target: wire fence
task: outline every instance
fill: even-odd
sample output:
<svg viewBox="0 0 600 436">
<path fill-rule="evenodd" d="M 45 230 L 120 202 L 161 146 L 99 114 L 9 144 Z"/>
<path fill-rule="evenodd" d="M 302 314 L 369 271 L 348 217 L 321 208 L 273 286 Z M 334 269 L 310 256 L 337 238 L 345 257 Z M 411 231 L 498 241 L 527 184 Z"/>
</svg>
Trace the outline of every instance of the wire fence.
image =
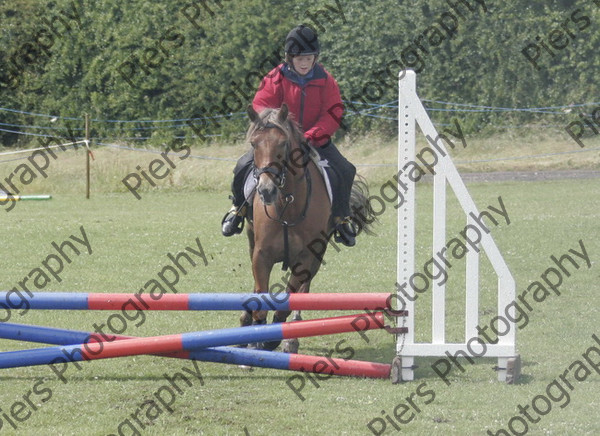
<svg viewBox="0 0 600 436">
<path fill-rule="evenodd" d="M 168 119 L 142 120 L 108 119 L 91 119 L 92 124 L 101 126 L 100 131 L 109 133 L 114 132 L 113 136 L 94 137 L 94 145 L 118 149 L 147 153 L 163 153 L 164 151 L 145 147 L 117 144 L 116 142 L 148 141 L 154 136 L 131 136 L 138 132 L 159 132 L 164 139 L 200 138 L 196 135 L 181 135 L 181 129 L 190 129 L 190 123 L 199 122 L 207 122 L 239 119 L 246 116 L 245 111 L 204 117 Z M 554 106 L 524 108 L 487 106 L 427 99 L 422 99 L 427 111 L 435 118 L 434 112 L 447 113 L 500 113 L 533 114 L 553 120 L 552 124 L 523 124 L 495 125 L 495 127 L 506 129 L 549 128 L 564 129 L 576 109 L 583 110 L 594 107 L 600 107 L 600 102 L 595 102 Z M 84 128 L 69 126 L 65 135 L 65 128 L 53 123 L 69 121 L 83 124 L 84 117 L 70 117 L 32 112 L 0 107 L 0 118 L 2 113 L 14 113 L 29 117 L 34 120 L 39 119 L 47 120 L 51 125 L 5 123 L 0 121 L 0 132 L 26 137 L 51 139 L 57 142 L 57 138 L 67 138 L 72 142 L 55 147 L 71 148 L 75 148 L 84 141 Z M 344 102 L 352 110 L 347 110 L 345 117 L 350 118 L 363 117 L 377 119 L 395 124 L 397 123 L 398 100 L 380 104 L 358 101 L 348 101 Z M 552 153 L 502 157 L 491 159 L 468 161 L 457 161 L 457 163 L 474 163 L 519 160 L 595 151 L 600 149 L 596 147 Z M 196 155 L 190 155 L 189 158 L 208 160 L 234 162 L 235 159 Z M 26 158 L 28 156 L 3 159 L 3 157 L 20 152 L 0 152 L 0 164 Z M 391 164 L 357 164 L 361 166 L 391 166 Z M 439 123 L 435 125 L 441 127 L 449 125 Z M 207 135 L 203 137 L 216 137 L 221 135 Z M 37 149 L 28 149 L 22 151 L 31 152 Z"/>
</svg>

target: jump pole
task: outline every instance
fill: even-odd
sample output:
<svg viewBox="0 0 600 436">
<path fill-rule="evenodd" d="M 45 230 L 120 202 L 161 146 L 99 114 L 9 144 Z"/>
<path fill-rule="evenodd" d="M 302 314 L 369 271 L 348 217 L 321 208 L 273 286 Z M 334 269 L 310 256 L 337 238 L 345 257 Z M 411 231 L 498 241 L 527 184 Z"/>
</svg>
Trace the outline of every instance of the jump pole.
<svg viewBox="0 0 600 436">
<path fill-rule="evenodd" d="M 28 201 L 45 200 L 49 200 L 53 197 L 50 195 L 43 194 L 37 195 L 7 195 L 4 194 L 0 195 L 0 200 L 3 201 Z"/>
<path fill-rule="evenodd" d="M 149 354 L 170 353 L 184 351 L 194 351 L 202 348 L 260 342 L 277 341 L 287 339 L 385 328 L 384 314 L 380 311 L 375 313 L 354 315 L 322 319 L 243 327 L 132 339 L 110 342 L 99 341 L 95 336 L 89 337 L 95 341 L 81 344 L 0 353 L 0 368 L 7 368 L 91 360 Z"/>
<path fill-rule="evenodd" d="M 282 310 L 286 311 L 301 310 L 384 310 L 390 308 L 392 295 L 388 293 L 335 293 L 313 294 L 288 294 L 274 295 L 266 293 L 258 294 L 199 293 L 193 294 L 162 294 L 156 297 L 151 294 L 137 294 L 125 293 L 121 294 L 91 293 L 46 292 L 33 293 L 29 296 L 23 293 L 17 302 L 13 302 L 14 295 L 10 292 L 0 292 L 0 301 L 6 301 L 10 307 L 23 304 L 22 298 L 24 298 L 30 309 L 51 310 Z M 399 316 L 403 313 L 398 311 L 393 313 Z"/>
<path fill-rule="evenodd" d="M 305 372 L 322 373 L 330 375 L 376 378 L 389 378 L 391 365 L 387 364 L 308 355 L 293 354 L 271 351 L 253 350 L 224 346 L 187 352 L 184 351 L 166 354 L 158 354 L 158 356 L 220 363 Z M 89 342 L 91 337 L 96 337 L 99 342 L 107 342 L 104 337 L 100 337 L 97 333 L 9 323 L 0 323 L 0 338 L 58 345 L 66 345 L 81 344 Z M 115 335 L 113 340 L 126 340 L 139 338 L 129 336 Z"/>
</svg>

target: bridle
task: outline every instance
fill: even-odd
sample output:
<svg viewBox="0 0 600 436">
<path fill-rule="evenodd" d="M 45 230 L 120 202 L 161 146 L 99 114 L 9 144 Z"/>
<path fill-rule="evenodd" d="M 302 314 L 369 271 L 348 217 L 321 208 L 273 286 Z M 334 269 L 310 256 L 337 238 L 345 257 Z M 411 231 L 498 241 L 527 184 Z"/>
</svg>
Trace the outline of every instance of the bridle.
<svg viewBox="0 0 600 436">
<path fill-rule="evenodd" d="M 287 171 L 287 167 L 284 163 L 278 171 L 273 164 L 260 168 L 254 167 L 253 171 L 253 175 L 256 180 L 263 174 L 270 174 L 277 178 L 278 182 L 276 185 L 281 190 L 285 184 Z M 289 138 L 284 142 L 285 154 L 285 158 L 284 162 L 289 162 L 290 150 L 291 144 Z M 264 130 L 268 129 L 275 128 L 285 133 L 280 127 L 272 123 L 268 123 L 260 128 L 260 130 Z"/>
<path fill-rule="evenodd" d="M 287 271 L 289 264 L 289 251 L 288 228 L 293 227 L 301 223 L 306 217 L 312 193 L 312 180 L 307 166 L 310 155 L 308 143 L 300 142 L 300 148 L 305 147 L 303 150 L 303 159 L 302 163 L 303 173 L 301 177 L 305 179 L 307 188 L 306 199 L 302 211 L 295 221 L 290 222 L 282 218 L 289 205 L 295 201 L 294 193 L 284 193 L 283 191 L 286 181 L 286 177 L 288 168 L 287 164 L 290 160 L 291 150 L 291 143 L 289 138 L 284 142 L 285 154 L 285 158 L 280 169 L 276 169 L 273 164 L 260 168 L 255 166 L 253 170 L 253 175 L 256 181 L 263 174 L 272 174 L 277 180 L 276 185 L 280 192 L 283 202 L 283 208 L 278 208 L 276 204 L 277 217 L 272 216 L 269 212 L 266 205 L 263 204 L 265 215 L 271 220 L 277 222 L 282 225 L 283 229 L 284 247 L 284 256 L 282 269 Z M 285 134 L 287 133 L 279 126 L 272 123 L 268 123 L 260 127 L 260 130 L 275 128 L 280 130 Z"/>
</svg>

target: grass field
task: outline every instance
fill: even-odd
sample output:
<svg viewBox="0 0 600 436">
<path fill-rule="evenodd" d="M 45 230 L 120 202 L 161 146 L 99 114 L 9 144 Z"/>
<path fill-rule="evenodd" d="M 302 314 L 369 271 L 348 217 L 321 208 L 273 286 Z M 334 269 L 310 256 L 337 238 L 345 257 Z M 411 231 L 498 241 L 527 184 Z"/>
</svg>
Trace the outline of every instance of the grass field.
<svg viewBox="0 0 600 436">
<path fill-rule="evenodd" d="M 182 192 L 222 192 L 229 189 L 231 171 L 237 158 L 246 151 L 248 145 L 240 140 L 229 142 L 216 142 L 191 147 L 191 157 L 180 159 L 184 152 L 171 153 L 172 166 L 156 152 L 146 152 L 106 147 L 93 147 L 95 160 L 91 161 L 91 190 L 96 193 L 128 192 L 123 180 L 130 175 L 128 183 L 135 186 L 136 175 L 142 180 L 137 191 L 142 196 L 144 192 L 155 191 Z M 564 131 L 533 126 L 530 130 L 509 130 L 505 133 L 488 136 L 467 135 L 465 139 L 466 147 L 451 135 L 447 135 L 456 142 L 456 148 L 450 152 L 460 172 L 541 171 L 587 169 L 592 170 L 600 167 L 600 135 L 585 138 L 585 148 L 580 148 Z M 30 155 L 24 153 L 22 160 L 12 160 L 21 156 L 0 156 L 0 184 L 10 189 L 8 178 L 22 193 L 85 193 L 86 179 L 86 153 L 81 148 L 64 152 L 56 151 L 54 157 L 47 153 L 48 163 L 40 156 L 32 158 L 39 166 L 46 167 L 43 171 L 47 178 L 27 159 Z M 371 184 L 380 185 L 389 179 L 397 162 L 397 138 L 373 134 L 355 137 L 349 134 L 337 144 L 346 157 L 357 165 L 359 173 L 367 177 Z M 142 170 L 148 175 L 151 162 L 158 159 L 164 162 L 164 167 L 157 172 L 163 174 L 169 169 L 168 175 L 161 179 L 151 177 L 154 187 L 142 176 Z M 418 148 L 427 145 L 424 139 L 420 134 L 417 138 Z M 150 149 L 161 151 L 157 145 Z"/>
<path fill-rule="evenodd" d="M 266 434 L 386 434 L 461 435 L 484 434 L 506 428 L 513 416 L 526 417 L 519 409 L 520 404 L 532 417 L 527 434 L 579 435 L 600 433 L 598 418 L 600 369 L 593 370 L 581 355 L 595 344 L 591 334 L 600 335 L 598 301 L 600 239 L 598 234 L 600 179 L 529 182 L 472 183 L 468 187 L 480 209 L 503 200 L 512 222 L 499 224 L 492 233 L 516 279 L 519 294 L 554 264 L 550 256 L 560 257 L 571 249 L 579 251 L 582 240 L 592 266 L 577 257 L 579 269 L 568 263 L 559 296 L 553 293 L 532 305 L 527 323 L 518 333 L 518 349 L 523 359 L 523 376 L 516 386 L 496 382 L 495 359 L 483 359 L 451 373 L 449 387 L 430 368 L 435 359 L 417 359 L 416 381 L 393 386 L 389 381 L 347 378 L 311 379 L 292 373 L 258 368 L 250 371 L 233 366 L 199 362 L 197 368 L 189 361 L 143 356 L 68 365 L 62 382 L 48 366 L 5 369 L 0 374 L 0 433 L 26 435 L 50 434 L 70 435 L 149 434 L 261 435 Z M 232 162 L 187 160 L 156 190 L 143 189 L 141 201 L 126 191 L 120 180 L 138 164 L 145 165 L 155 157 L 100 149 L 93 164 L 92 197 L 87 201 L 83 195 L 83 153 L 75 152 L 51 164 L 47 179 L 32 182 L 24 193 L 53 193 L 51 202 L 19 202 L 11 212 L 0 211 L 4 233 L 2 289 L 12 289 L 56 250 L 51 246 L 86 232 L 92 253 L 83 248 L 59 274 L 60 282 L 53 277 L 41 290 L 71 292 L 136 292 L 170 262 L 166 253 L 176 254 L 200 241 L 209 263 L 190 267 L 176 285 L 177 292 L 250 292 L 252 281 L 245 237 L 222 238 L 219 222 L 229 204 L 226 191 Z M 314 281 L 312 292 L 394 291 L 396 260 L 395 210 L 390 206 L 381 217 L 376 237 L 362 237 L 355 248 L 328 252 L 327 263 Z M 124 334 L 147 336 L 237 326 L 238 313 L 149 312 L 128 322 Z M 384 331 L 367 332 L 368 343 L 355 334 L 302 339 L 301 353 L 340 356 L 351 346 L 355 359 L 390 363 L 395 353 L 394 339 Z M 91 331 L 109 318 L 110 312 L 14 311 L 0 313 L 5 321 Z M 459 263 L 450 273 L 448 330 L 461 332 L 462 270 Z M 346 149 L 356 163 L 394 162 L 393 146 L 372 149 L 360 144 Z M 493 280 L 487 272 L 482 277 L 481 320 L 487 323 L 493 315 Z M 188 374 L 189 385 L 180 378 L 170 411 L 157 401 L 157 394 L 177 372 Z M 393 168 L 365 169 L 374 189 L 394 174 Z M 242 149 L 238 145 L 225 148 L 194 149 L 194 154 L 230 157 Z M 581 161 L 574 168 L 597 168 L 598 152 L 571 155 Z M 448 235 L 465 225 L 463 219 L 450 209 Z M 0 347 L 4 351 L 38 346 L 3 340 Z M 468 157 L 476 161 L 495 155 L 483 145 Z M 428 222 L 432 212 L 425 205 L 419 208 L 418 222 Z M 533 161 L 547 168 L 568 168 L 567 162 L 555 164 L 538 159 Z M 521 421 L 512 419 L 515 434 L 525 434 Z M 424 198 L 432 188 L 424 183 L 417 193 Z M 330 313 L 305 313 L 305 319 L 330 315 Z M 598 365 L 600 355 L 591 351 L 588 357 Z M 427 257 L 422 242 L 417 263 Z M 417 335 L 425 340 L 429 327 L 423 327 Z M 551 142 L 541 152 L 560 148 Z M 429 241 L 427 228 L 418 237 Z M 16 167 L 3 165 L 7 174 Z M 528 149 L 522 155 L 541 151 Z"/>
</svg>

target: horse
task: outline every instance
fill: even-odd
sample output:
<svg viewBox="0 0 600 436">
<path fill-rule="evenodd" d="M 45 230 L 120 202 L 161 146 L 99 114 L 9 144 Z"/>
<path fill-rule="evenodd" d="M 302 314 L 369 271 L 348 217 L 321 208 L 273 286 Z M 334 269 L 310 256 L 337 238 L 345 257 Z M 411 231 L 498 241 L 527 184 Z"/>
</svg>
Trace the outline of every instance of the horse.
<svg viewBox="0 0 600 436">
<path fill-rule="evenodd" d="M 247 111 L 251 122 L 246 137 L 252 147 L 254 158 L 253 175 L 257 183 L 251 206 L 253 211 L 247 214 L 247 233 L 254 280 L 254 293 L 269 292 L 283 301 L 290 292 L 309 293 L 312 280 L 320 267 L 335 226 L 331 212 L 331 205 L 324 180 L 317 166 L 318 154 L 304 139 L 300 127 L 290 115 L 285 103 L 280 109 L 265 109 L 259 114 L 250 106 Z M 352 218 L 359 232 L 371 233 L 368 226 L 376 220 L 368 201 L 368 188 L 364 178 L 357 176 L 353 183 L 351 199 Z M 269 287 L 269 281 L 273 266 L 279 262 L 283 262 L 283 270 L 289 269 L 286 287 L 278 283 L 279 291 L 274 294 Z M 244 310 L 240 317 L 240 326 L 266 324 L 267 310 Z M 296 353 L 299 346 L 297 339 L 287 339 L 283 348 L 285 352 Z M 285 322 L 291 312 L 278 310 L 273 314 L 273 323 Z M 251 345 L 255 348 L 273 350 L 279 345 L 281 341 Z M 302 320 L 300 312 L 296 311 L 292 320 Z"/>
</svg>

